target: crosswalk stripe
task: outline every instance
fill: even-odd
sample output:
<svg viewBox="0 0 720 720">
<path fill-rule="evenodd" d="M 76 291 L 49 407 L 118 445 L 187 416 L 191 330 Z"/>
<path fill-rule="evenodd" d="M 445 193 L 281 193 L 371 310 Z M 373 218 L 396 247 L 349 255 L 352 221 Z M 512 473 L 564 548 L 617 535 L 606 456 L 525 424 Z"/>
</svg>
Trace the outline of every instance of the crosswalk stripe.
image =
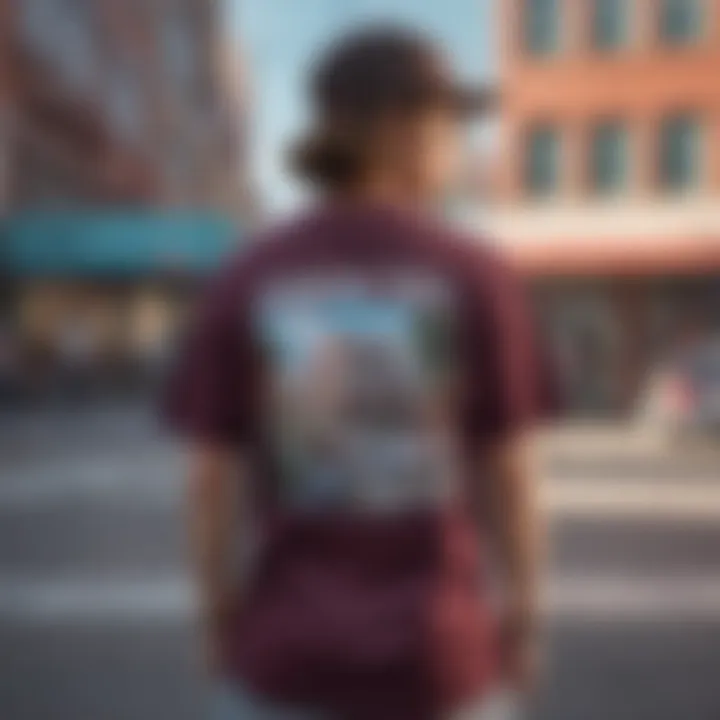
<svg viewBox="0 0 720 720">
<path fill-rule="evenodd" d="M 543 506 L 551 515 L 594 518 L 616 518 L 688 521 L 705 521 L 720 520 L 720 483 L 709 484 L 704 482 L 678 483 L 673 485 L 657 484 L 647 481 L 598 480 L 591 482 L 576 481 L 550 482 L 543 484 L 540 495 Z"/>
<path fill-rule="evenodd" d="M 559 619 L 657 621 L 688 620 L 720 621 L 720 578 L 708 577 L 679 577 L 671 574 L 664 578 L 602 577 L 580 577 L 559 579 L 548 588 L 545 600 L 550 615 Z"/>
<path fill-rule="evenodd" d="M 0 578 L 0 622 L 36 625 L 115 623 L 126 621 L 148 621 L 173 624 L 189 622 L 194 610 L 193 591 L 187 580 L 181 577 L 148 580 L 36 579 Z M 544 595 L 544 607 L 551 620 L 659 622 L 670 621 L 708 621 L 720 623 L 720 579 L 707 577 L 658 578 L 594 577 L 557 578 L 550 583 Z"/>
<path fill-rule="evenodd" d="M 144 468 L 129 460 L 126 465 L 98 462 L 75 469 L 67 468 L 56 474 L 11 474 L 0 483 L 0 512 L 17 512 L 66 505 L 81 501 L 103 506 L 135 503 L 160 507 L 172 506 L 182 498 L 183 478 L 182 463 L 174 458 Z M 612 479 L 608 478 L 589 481 L 545 479 L 540 485 L 540 501 L 551 517 L 643 520 L 712 522 L 720 520 L 720 481 L 707 479 L 673 483 L 655 483 L 650 480 Z"/>
<path fill-rule="evenodd" d="M 180 577 L 164 579 L 142 580 L 42 579 L 0 579 L 0 619 L 33 623 L 75 621 L 86 623 L 139 619 L 146 620 L 175 622 L 189 618 L 193 610 L 192 589 L 188 581 Z"/>
<path fill-rule="evenodd" d="M 169 460 L 159 464 L 144 466 L 130 460 L 126 463 L 99 463 L 77 467 L 67 467 L 60 471 L 40 473 L 27 471 L 11 473 L 0 482 L 0 509 L 20 511 L 28 509 L 66 504 L 80 499 L 100 503 L 111 504 L 123 499 L 132 502 L 135 498 L 139 503 L 154 499 L 162 504 L 175 500 L 183 485 L 183 470 L 180 463 Z"/>
</svg>

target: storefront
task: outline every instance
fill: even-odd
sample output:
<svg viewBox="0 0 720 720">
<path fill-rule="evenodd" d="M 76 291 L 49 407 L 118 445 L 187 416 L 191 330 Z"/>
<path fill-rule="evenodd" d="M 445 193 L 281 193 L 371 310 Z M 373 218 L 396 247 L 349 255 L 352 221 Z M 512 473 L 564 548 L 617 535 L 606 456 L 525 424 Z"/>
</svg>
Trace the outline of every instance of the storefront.
<svg viewBox="0 0 720 720">
<path fill-rule="evenodd" d="M 91 385 L 120 385 L 152 377 L 164 362 L 181 327 L 188 308 L 204 279 L 238 243 L 238 233 L 228 220 L 209 215 L 189 215 L 38 213 L 13 218 L 4 225 L 3 264 L 8 282 L 14 334 L 24 384 L 39 391 L 67 376 Z"/>
<path fill-rule="evenodd" d="M 720 337 L 720 276 L 713 274 L 687 275 L 582 278 L 550 277 L 536 278 L 531 283 L 544 331 L 559 370 L 561 388 L 569 410 L 576 415 L 598 416 L 632 413 L 650 376 L 682 343 Z"/>
<path fill-rule="evenodd" d="M 656 241 L 629 238 L 624 242 L 560 241 L 508 246 L 508 253 L 528 280 L 547 340 L 554 355 L 566 404 L 571 414 L 593 416 L 628 414 L 633 412 L 651 376 L 679 346 L 720 337 L 720 239 L 711 234 L 658 236 Z"/>
</svg>

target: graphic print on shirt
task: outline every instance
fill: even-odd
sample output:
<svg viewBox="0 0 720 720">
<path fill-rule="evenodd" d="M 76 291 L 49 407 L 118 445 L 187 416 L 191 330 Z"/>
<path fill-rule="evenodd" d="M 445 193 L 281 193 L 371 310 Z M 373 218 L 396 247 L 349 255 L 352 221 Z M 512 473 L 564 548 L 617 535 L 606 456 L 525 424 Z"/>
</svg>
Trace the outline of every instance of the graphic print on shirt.
<svg viewBox="0 0 720 720">
<path fill-rule="evenodd" d="M 269 375 L 267 419 L 271 446 L 280 477 L 279 501 L 285 509 L 302 512 L 343 511 L 381 513 L 439 506 L 453 498 L 457 488 L 457 453 L 453 443 L 451 399 L 456 375 L 451 295 L 439 281 L 425 275 L 366 280 L 359 278 L 305 278 L 267 287 L 256 307 L 256 326 Z"/>
</svg>

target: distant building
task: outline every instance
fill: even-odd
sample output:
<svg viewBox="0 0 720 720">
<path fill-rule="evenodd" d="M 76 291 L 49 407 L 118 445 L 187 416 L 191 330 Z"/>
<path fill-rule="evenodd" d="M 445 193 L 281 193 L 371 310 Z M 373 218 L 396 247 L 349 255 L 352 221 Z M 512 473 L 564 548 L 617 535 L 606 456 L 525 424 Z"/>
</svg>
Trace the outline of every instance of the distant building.
<svg viewBox="0 0 720 720">
<path fill-rule="evenodd" d="M 216 168 L 217 196 L 230 215 L 241 219 L 244 225 L 254 225 L 261 211 L 258 195 L 250 171 L 249 143 L 250 139 L 250 113 L 253 101 L 249 70 L 246 60 L 233 40 L 225 36 L 218 44 L 216 54 L 216 69 L 221 99 L 221 130 L 223 142 L 217 144 L 218 155 Z"/>
<path fill-rule="evenodd" d="M 53 206 L 93 205 L 215 207 L 218 197 L 218 157 L 227 157 L 226 144 L 239 142 L 232 135 L 241 130 L 240 124 L 229 126 L 224 86 L 215 61 L 220 34 L 219 4 L 197 0 L 159 0 L 155 2 L 118 2 L 114 0 L 0 0 L 4 78 L 0 82 L 2 144 L 9 149 L 3 207 L 9 210 Z M 225 183 L 234 183 L 238 168 L 224 167 Z"/>
<path fill-rule="evenodd" d="M 151 361 L 164 354 L 199 274 L 228 242 L 223 217 L 238 219 L 244 185 L 243 152 L 244 110 L 217 59 L 225 37 L 220 3 L 198 0 L 0 0 L 0 214 L 8 219 L 0 231 L 0 325 L 10 322 L 17 329 L 27 366 L 51 366 L 63 347 L 63 336 L 77 335 L 81 327 L 96 359 L 106 366 Z"/>
<path fill-rule="evenodd" d="M 501 152 L 493 178 L 492 206 L 484 218 L 488 231 L 511 253 L 532 281 L 570 378 L 577 378 L 569 392 L 579 410 L 612 412 L 630 407 L 647 372 L 691 323 L 709 333 L 719 330 L 720 275 L 720 5 L 715 0 L 504 0 L 498 3 L 503 42 L 500 75 L 501 97 Z"/>
</svg>

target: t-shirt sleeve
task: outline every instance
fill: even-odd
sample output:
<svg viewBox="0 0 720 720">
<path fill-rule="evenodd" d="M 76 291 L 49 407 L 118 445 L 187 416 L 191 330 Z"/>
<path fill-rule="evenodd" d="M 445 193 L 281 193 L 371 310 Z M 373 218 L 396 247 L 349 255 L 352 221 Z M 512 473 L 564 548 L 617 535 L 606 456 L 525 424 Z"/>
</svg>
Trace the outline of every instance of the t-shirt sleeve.
<svg viewBox="0 0 720 720">
<path fill-rule="evenodd" d="M 250 397 L 252 362 L 250 334 L 245 312 L 241 304 L 220 282 L 208 292 L 180 347 L 174 364 L 169 373 L 161 405 L 161 413 L 166 424 L 176 433 L 189 439 L 231 445 L 240 445 L 245 441 L 251 424 L 252 401 Z"/>
<path fill-rule="evenodd" d="M 485 271 L 474 277 L 470 291 L 469 326 L 469 425 L 474 439 L 491 441 L 505 438 L 531 428 L 554 415 L 558 408 L 556 376 L 549 355 L 542 345 L 539 330 L 531 314 L 524 288 L 512 270 L 498 261 Z"/>
</svg>

